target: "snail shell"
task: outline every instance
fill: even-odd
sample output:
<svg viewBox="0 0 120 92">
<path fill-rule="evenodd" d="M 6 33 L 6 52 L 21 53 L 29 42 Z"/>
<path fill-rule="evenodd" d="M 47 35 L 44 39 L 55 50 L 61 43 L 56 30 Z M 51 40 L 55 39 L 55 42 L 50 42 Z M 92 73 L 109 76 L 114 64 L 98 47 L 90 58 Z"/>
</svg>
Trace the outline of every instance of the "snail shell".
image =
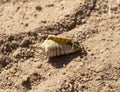
<svg viewBox="0 0 120 92">
<path fill-rule="evenodd" d="M 47 39 L 41 44 L 40 48 L 43 50 L 44 54 L 45 54 L 49 57 L 51 57 L 63 55 L 72 53 L 77 51 L 81 49 L 82 47 L 82 46 L 79 42 L 73 41 L 73 40 L 68 38 L 64 38 L 52 35 L 49 35 Z"/>
</svg>

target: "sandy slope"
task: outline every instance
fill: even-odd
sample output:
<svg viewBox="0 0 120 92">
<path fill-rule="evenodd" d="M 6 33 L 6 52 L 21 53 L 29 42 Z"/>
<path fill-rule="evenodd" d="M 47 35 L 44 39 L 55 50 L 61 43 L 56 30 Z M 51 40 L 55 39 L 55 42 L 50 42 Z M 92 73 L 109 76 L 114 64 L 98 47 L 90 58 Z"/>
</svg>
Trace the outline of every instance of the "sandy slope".
<svg viewBox="0 0 120 92">
<path fill-rule="evenodd" d="M 0 10 L 0 92 L 119 92 L 120 88 L 120 27 L 120 5 L 114 1 L 112 1 L 111 7 L 109 12 L 108 0 L 62 0 L 49 0 L 49 2 L 46 0 L 0 0 L 0 5 L 1 3 Z M 81 52 L 80 51 L 75 53 L 58 57 L 53 58 L 49 58 L 43 54 L 40 49 L 30 48 L 36 44 L 41 44 L 46 38 L 50 34 L 54 34 L 63 36 L 70 37 L 79 41 L 81 41 L 84 46 L 85 50 Z"/>
</svg>

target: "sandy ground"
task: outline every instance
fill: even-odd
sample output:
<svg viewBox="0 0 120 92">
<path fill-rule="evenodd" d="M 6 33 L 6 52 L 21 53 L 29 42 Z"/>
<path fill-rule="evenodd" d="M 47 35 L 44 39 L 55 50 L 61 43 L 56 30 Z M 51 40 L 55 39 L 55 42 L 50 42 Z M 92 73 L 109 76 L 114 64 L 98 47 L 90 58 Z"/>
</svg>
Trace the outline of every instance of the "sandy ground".
<svg viewBox="0 0 120 92">
<path fill-rule="evenodd" d="M 110 0 L 110 2 L 107 0 L 0 0 L 0 92 L 120 92 L 120 0 Z M 67 55 L 51 58 L 49 58 L 43 54 L 41 50 L 37 48 L 31 48 L 37 44 L 41 44 L 50 34 L 57 35 L 65 36 L 66 37 L 70 37 L 78 41 L 81 41 L 84 47 L 84 51 L 80 51 Z"/>
</svg>

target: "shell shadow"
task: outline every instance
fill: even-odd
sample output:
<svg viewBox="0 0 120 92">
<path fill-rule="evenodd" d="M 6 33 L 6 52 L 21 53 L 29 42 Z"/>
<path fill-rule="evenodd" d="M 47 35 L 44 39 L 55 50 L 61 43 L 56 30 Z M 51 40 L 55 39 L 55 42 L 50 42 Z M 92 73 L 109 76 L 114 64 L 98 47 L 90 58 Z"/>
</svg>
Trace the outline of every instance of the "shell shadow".
<svg viewBox="0 0 120 92">
<path fill-rule="evenodd" d="M 52 57 L 48 59 L 48 63 L 49 63 L 56 68 L 61 68 L 65 66 L 71 62 L 74 58 L 78 57 L 82 58 L 87 55 L 87 52 L 84 50 L 80 50 L 82 51 L 78 51 L 70 54 L 58 56 L 56 57 Z"/>
</svg>

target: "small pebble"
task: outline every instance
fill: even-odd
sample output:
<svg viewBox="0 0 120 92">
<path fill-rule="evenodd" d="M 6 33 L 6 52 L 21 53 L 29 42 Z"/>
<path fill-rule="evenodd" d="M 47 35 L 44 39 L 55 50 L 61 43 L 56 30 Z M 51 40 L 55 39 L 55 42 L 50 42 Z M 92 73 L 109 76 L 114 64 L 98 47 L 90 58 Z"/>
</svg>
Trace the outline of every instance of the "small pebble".
<svg viewBox="0 0 120 92">
<path fill-rule="evenodd" d="M 49 76 L 52 74 L 50 72 L 46 74 Z"/>
<path fill-rule="evenodd" d="M 42 67 L 42 64 L 40 64 L 35 67 L 40 68 Z"/>
<path fill-rule="evenodd" d="M 57 81 L 57 84 L 60 84 L 61 81 Z"/>
<path fill-rule="evenodd" d="M 46 7 L 53 7 L 55 5 L 53 4 L 50 4 L 46 5 Z"/>
<path fill-rule="evenodd" d="M 12 85 L 12 82 L 8 82 L 7 85 L 10 86 Z"/>
<path fill-rule="evenodd" d="M 102 53 L 105 51 L 101 50 L 99 51 Z"/>
<path fill-rule="evenodd" d="M 112 46 L 112 48 L 115 48 L 116 46 L 115 42 Z"/>
<path fill-rule="evenodd" d="M 42 9 L 42 7 L 40 6 L 36 6 L 35 9 L 39 11 L 43 10 Z"/>
</svg>

